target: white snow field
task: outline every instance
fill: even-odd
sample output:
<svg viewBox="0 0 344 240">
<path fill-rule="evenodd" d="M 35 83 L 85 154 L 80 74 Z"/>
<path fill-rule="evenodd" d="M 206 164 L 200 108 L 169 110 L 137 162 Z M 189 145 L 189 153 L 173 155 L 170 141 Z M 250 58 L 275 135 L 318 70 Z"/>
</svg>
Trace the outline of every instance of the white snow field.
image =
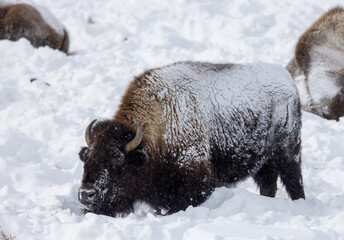
<svg viewBox="0 0 344 240">
<path fill-rule="evenodd" d="M 202 206 L 189 208 L 169 216 L 155 216 L 146 205 L 138 205 L 136 212 L 122 218 L 113 218 L 89 213 L 84 215 L 77 197 L 84 167 L 78 156 L 79 148 L 85 145 L 84 131 L 90 120 L 110 118 L 115 112 L 128 83 L 133 77 L 146 69 L 184 60 L 239 63 L 261 61 L 278 64 L 285 66 L 291 58 L 297 39 L 310 24 L 328 9 L 344 3 L 339 0 L 309 0 L 287 1 L 263 0 L 200 1 L 192 0 L 158 1 L 154 0 L 96 1 L 86 0 L 35 0 L 37 4 L 44 6 L 62 22 L 69 32 L 71 40 L 70 50 L 76 54 L 69 56 L 47 47 L 34 49 L 25 38 L 15 42 L 0 40 L 0 231 L 8 237 L 13 237 L 17 240 L 28 239 L 146 239 L 158 240 L 179 239 L 192 240 L 255 239 L 277 239 L 344 239 L 344 117 L 339 122 L 326 120 L 303 111 L 302 141 L 303 175 L 306 200 L 291 201 L 281 183 L 276 198 L 261 197 L 251 178 L 232 188 L 218 188 Z"/>
</svg>

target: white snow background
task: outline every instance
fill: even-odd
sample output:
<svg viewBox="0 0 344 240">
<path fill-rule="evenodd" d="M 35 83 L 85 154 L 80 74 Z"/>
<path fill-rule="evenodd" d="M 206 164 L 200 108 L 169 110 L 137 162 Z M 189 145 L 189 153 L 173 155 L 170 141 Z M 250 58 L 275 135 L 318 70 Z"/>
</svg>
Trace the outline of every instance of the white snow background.
<svg viewBox="0 0 344 240">
<path fill-rule="evenodd" d="M 75 55 L 67 56 L 63 53 L 46 47 L 34 49 L 25 38 L 15 42 L 3 40 L 0 44 L 0 230 L 17 240 L 26 239 L 150 239 L 154 240 L 177 239 L 192 240 L 255 239 L 344 239 L 344 117 L 339 122 L 329 121 L 308 113 L 303 113 L 302 141 L 303 173 L 306 200 L 291 201 L 280 183 L 276 199 L 260 196 L 251 178 L 233 188 L 218 188 L 204 204 L 167 216 L 159 217 L 152 214 L 147 206 L 139 206 L 136 212 L 124 218 L 114 218 L 92 214 L 82 215 L 77 197 L 83 171 L 83 164 L 78 158 L 79 148 L 85 145 L 84 129 L 91 120 L 109 118 L 115 113 L 121 97 L 128 83 L 133 77 L 146 69 L 184 60 L 239 63 L 257 61 L 264 61 L 285 66 L 292 56 L 297 39 L 311 23 L 327 10 L 344 2 L 337 0 L 309 0 L 287 1 L 263 0 L 200 1 L 190 0 L 160 1 L 156 0 L 127 0 L 123 1 L 93 0 L 38 0 L 34 2 L 48 8 L 65 26 L 69 32 L 71 41 L 70 49 Z"/>
</svg>

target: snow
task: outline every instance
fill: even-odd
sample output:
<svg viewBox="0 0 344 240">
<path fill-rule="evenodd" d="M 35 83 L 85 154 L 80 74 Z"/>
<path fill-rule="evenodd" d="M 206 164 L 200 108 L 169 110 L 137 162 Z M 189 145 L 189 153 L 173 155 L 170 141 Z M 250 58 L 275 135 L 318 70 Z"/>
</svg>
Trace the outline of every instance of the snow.
<svg viewBox="0 0 344 240">
<path fill-rule="evenodd" d="M 255 61 L 264 61 L 285 66 L 292 56 L 297 39 L 318 17 L 331 7 L 342 4 L 339 0 L 292 1 L 254 0 L 213 1 L 209 0 L 145 1 L 132 0 L 122 1 L 98 1 L 36 0 L 37 4 L 45 6 L 66 26 L 71 38 L 70 50 L 77 55 L 67 56 L 62 52 L 45 47 L 35 49 L 25 38 L 15 42 L 0 40 L 0 156 L 0 221 L 1 231 L 18 239 L 211 239 L 344 239 L 344 119 L 329 121 L 303 111 L 302 145 L 303 172 L 306 200 L 290 201 L 281 183 L 275 199 L 259 196 L 255 183 L 250 179 L 232 188 L 218 188 L 200 207 L 190 207 L 185 211 L 168 216 L 154 216 L 149 207 L 142 205 L 137 206 L 137 211 L 124 218 L 117 218 L 81 213 L 77 195 L 84 167 L 77 154 L 84 141 L 84 131 L 90 120 L 111 117 L 115 113 L 121 97 L 131 78 L 147 69 L 182 60 L 241 63 Z"/>
</svg>

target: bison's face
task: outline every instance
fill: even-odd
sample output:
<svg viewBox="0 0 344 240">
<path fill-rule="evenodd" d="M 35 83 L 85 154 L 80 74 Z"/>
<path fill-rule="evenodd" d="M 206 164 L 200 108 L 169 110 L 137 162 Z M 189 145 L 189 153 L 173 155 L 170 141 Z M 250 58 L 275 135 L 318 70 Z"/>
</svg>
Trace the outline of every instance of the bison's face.
<svg viewBox="0 0 344 240">
<path fill-rule="evenodd" d="M 121 124 L 110 121 L 103 121 L 98 123 L 93 127 L 94 120 L 86 130 L 85 134 L 88 147 L 83 147 L 79 154 L 80 158 L 84 163 L 84 172 L 81 186 L 79 190 L 79 200 L 84 206 L 86 212 L 90 212 L 112 216 L 119 214 L 126 213 L 132 210 L 133 204 L 137 196 L 137 178 L 139 170 L 147 159 L 147 156 L 141 145 L 142 133 L 139 126 L 136 122 L 136 132 Z"/>
</svg>

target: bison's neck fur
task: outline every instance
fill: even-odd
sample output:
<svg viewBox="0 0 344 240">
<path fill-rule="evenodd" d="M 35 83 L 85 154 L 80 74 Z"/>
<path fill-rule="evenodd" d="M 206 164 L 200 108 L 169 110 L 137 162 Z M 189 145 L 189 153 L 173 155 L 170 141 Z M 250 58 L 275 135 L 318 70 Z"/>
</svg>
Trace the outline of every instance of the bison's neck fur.
<svg viewBox="0 0 344 240">
<path fill-rule="evenodd" d="M 163 140 L 162 138 L 165 132 L 164 125 L 164 121 L 161 114 L 162 113 L 161 104 L 157 101 L 153 101 L 154 93 L 153 91 L 148 91 L 155 88 L 149 87 L 150 83 L 149 79 L 146 77 L 150 75 L 149 71 L 135 78 L 130 84 L 122 99 L 119 109 L 114 117 L 114 121 L 121 123 L 135 130 L 135 126 L 132 119 L 134 119 L 138 122 L 143 132 L 143 140 L 146 146 L 149 150 L 149 152 L 155 153 L 159 153 L 160 149 L 165 146 L 161 146 Z"/>
</svg>

